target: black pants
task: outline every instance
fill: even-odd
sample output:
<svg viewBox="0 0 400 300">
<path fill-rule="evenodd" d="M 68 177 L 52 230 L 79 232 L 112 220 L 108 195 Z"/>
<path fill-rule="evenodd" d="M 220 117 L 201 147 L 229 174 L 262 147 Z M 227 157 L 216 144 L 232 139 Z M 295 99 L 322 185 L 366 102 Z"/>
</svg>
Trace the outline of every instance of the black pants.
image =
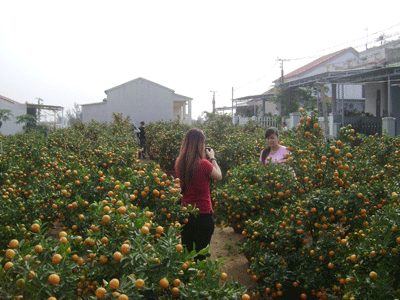
<svg viewBox="0 0 400 300">
<path fill-rule="evenodd" d="M 206 248 L 210 243 L 214 230 L 215 222 L 212 214 L 198 214 L 197 217 L 190 215 L 188 223 L 184 225 L 181 233 L 182 239 L 182 243 L 188 250 L 190 253 L 194 248 L 197 252 L 202 249 Z M 203 260 L 205 259 L 205 255 L 198 255 L 195 259 Z"/>
<path fill-rule="evenodd" d="M 140 151 L 138 157 L 140 158 L 145 158 L 146 148 L 146 139 L 140 139 L 139 141 L 139 145 L 142 149 L 141 153 Z"/>
</svg>

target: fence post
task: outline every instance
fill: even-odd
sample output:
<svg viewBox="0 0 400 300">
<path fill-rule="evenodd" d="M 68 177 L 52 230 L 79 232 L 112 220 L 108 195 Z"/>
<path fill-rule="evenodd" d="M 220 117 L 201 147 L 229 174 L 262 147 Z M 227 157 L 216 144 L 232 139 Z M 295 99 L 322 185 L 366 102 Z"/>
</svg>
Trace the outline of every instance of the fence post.
<svg viewBox="0 0 400 300">
<path fill-rule="evenodd" d="M 396 119 L 393 117 L 383 117 L 382 120 L 382 134 L 384 134 L 386 130 L 390 136 L 394 137 L 396 133 L 396 129 L 395 125 Z"/>
<path fill-rule="evenodd" d="M 339 114 L 334 113 L 330 113 L 329 116 L 329 128 L 330 136 L 334 138 L 338 135 L 339 129 L 342 123 L 342 116 Z"/>
<path fill-rule="evenodd" d="M 297 125 L 301 123 L 300 122 L 301 114 L 299 112 L 289 113 L 290 119 L 289 124 L 286 125 L 290 126 L 287 128 L 292 129 L 294 127 L 298 128 L 297 127 Z"/>
</svg>

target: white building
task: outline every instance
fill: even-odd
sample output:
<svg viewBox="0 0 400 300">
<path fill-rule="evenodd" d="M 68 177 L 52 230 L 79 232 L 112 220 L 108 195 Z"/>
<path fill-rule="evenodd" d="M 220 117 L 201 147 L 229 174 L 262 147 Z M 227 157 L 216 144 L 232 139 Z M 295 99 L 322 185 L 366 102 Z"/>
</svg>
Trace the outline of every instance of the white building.
<svg viewBox="0 0 400 300">
<path fill-rule="evenodd" d="M 328 54 L 317 59 L 283 76 L 285 87 L 308 85 L 322 80 L 324 73 L 331 72 L 347 67 L 349 61 L 359 59 L 359 53 L 351 47 L 350 47 Z M 329 102 L 334 98 L 341 101 L 336 107 L 327 108 L 330 113 L 331 108 L 337 111 L 337 113 L 341 113 L 345 111 L 364 112 L 365 108 L 365 92 L 363 84 L 348 84 L 339 86 L 327 83 L 324 88 L 327 88 L 326 95 Z M 279 78 L 274 81 L 275 84 L 279 84 L 283 78 Z M 320 100 L 320 95 L 316 95 L 319 100 Z M 325 80 L 329 81 L 329 77 Z"/>
<path fill-rule="evenodd" d="M 39 119 L 38 124 L 56 128 L 63 127 L 62 124 L 57 124 L 57 112 L 63 113 L 63 107 L 59 106 L 54 106 L 39 104 L 23 103 L 23 104 L 11 99 L 5 97 L 0 95 L 0 109 L 9 110 L 12 114 L 9 116 L 10 120 L 2 122 L 2 127 L 1 125 L 0 132 L 4 135 L 12 135 L 18 133 L 23 132 L 23 126 L 26 124 L 16 124 L 15 122 L 17 121 L 16 117 L 29 114 Z M 65 122 L 66 120 L 62 117 L 60 118 Z M 40 117 L 42 111 L 42 119 Z"/>
<path fill-rule="evenodd" d="M 122 113 L 123 118 L 130 117 L 135 124 L 139 125 L 139 121 L 150 122 L 155 122 L 161 120 L 174 120 L 178 119 L 185 123 L 191 124 L 191 101 L 194 99 L 177 94 L 171 89 L 143 78 L 138 78 L 105 91 L 107 97 L 102 103 L 82 104 L 82 122 L 87 123 L 92 120 L 100 122 L 105 122 L 112 123 L 112 113 Z"/>
<path fill-rule="evenodd" d="M 5 97 L 0 95 L 0 109 L 8 110 L 11 111 L 11 115 L 9 116 L 10 120 L 6 121 L 3 122 L 1 127 L 0 130 L 1 134 L 6 135 L 12 135 L 19 132 L 23 132 L 22 128 L 24 124 L 16 124 L 15 121 L 16 121 L 15 117 L 22 115 L 25 115 L 27 112 L 27 108 L 26 104 L 22 104 L 18 102 Z"/>
</svg>

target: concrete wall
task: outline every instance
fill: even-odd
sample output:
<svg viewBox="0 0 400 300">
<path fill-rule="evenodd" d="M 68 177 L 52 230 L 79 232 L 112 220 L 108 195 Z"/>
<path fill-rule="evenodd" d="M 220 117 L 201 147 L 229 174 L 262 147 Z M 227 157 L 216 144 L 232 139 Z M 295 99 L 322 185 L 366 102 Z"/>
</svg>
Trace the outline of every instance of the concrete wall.
<svg viewBox="0 0 400 300">
<path fill-rule="evenodd" d="M 96 103 L 88 105 L 82 105 L 82 122 L 87 123 L 88 123 L 92 120 L 94 120 L 100 122 L 107 122 L 107 112 L 106 108 L 107 108 L 106 102 L 101 102 L 103 103 Z"/>
<path fill-rule="evenodd" d="M 1 129 L 0 127 L 0 132 L 4 135 L 12 135 L 23 131 L 22 126 L 23 128 L 24 124 L 17 124 L 15 123 L 17 115 L 18 116 L 27 114 L 27 111 L 26 104 L 14 104 L 9 102 L 2 99 L 0 99 L 0 109 L 5 109 L 10 110 L 13 116 L 10 116 L 10 120 L 3 122 Z"/>
<path fill-rule="evenodd" d="M 265 104 L 265 115 L 267 115 L 269 113 L 273 115 L 276 115 L 277 113 L 276 109 L 277 105 L 274 102 L 270 101 L 266 101 Z"/>
</svg>

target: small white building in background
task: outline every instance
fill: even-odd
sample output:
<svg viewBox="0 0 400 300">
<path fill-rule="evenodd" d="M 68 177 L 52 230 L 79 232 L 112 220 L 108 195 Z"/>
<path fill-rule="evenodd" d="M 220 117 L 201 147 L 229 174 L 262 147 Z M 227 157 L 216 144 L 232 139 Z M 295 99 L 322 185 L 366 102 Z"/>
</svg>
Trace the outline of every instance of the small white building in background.
<svg viewBox="0 0 400 300">
<path fill-rule="evenodd" d="M 142 120 L 146 123 L 162 120 L 166 121 L 179 119 L 184 123 L 191 124 L 191 104 L 192 98 L 176 94 L 174 90 L 140 77 L 138 78 L 105 91 L 107 98 L 103 102 L 87 104 L 82 104 L 82 122 L 87 123 L 93 120 L 95 121 L 111 123 L 113 121 L 112 116 L 113 113 L 122 113 L 123 118 L 129 116 L 134 124 L 138 125 Z"/>
<path fill-rule="evenodd" d="M 2 135 L 12 135 L 21 132 L 23 132 L 23 128 L 24 124 L 17 124 L 15 123 L 17 115 L 18 116 L 25 115 L 27 112 L 27 105 L 18 102 L 5 97 L 0 95 L 0 109 L 8 110 L 11 111 L 12 116 L 9 116 L 10 120 L 6 121 L 3 121 L 0 131 Z"/>
<path fill-rule="evenodd" d="M 16 117 L 28 114 L 40 119 L 38 121 L 38 125 L 44 125 L 50 127 L 56 128 L 65 127 L 67 120 L 63 116 L 63 107 L 59 106 L 45 105 L 41 104 L 21 103 L 18 102 L 0 95 L 0 109 L 8 110 L 11 111 L 10 120 L 6 121 L 3 121 L 2 125 L 0 129 L 1 134 L 6 135 L 12 135 L 23 132 L 23 128 L 25 124 L 16 124 L 15 122 L 17 121 Z M 57 112 L 61 113 L 60 120 L 57 120 Z M 40 113 L 42 117 L 39 118 Z"/>
</svg>

